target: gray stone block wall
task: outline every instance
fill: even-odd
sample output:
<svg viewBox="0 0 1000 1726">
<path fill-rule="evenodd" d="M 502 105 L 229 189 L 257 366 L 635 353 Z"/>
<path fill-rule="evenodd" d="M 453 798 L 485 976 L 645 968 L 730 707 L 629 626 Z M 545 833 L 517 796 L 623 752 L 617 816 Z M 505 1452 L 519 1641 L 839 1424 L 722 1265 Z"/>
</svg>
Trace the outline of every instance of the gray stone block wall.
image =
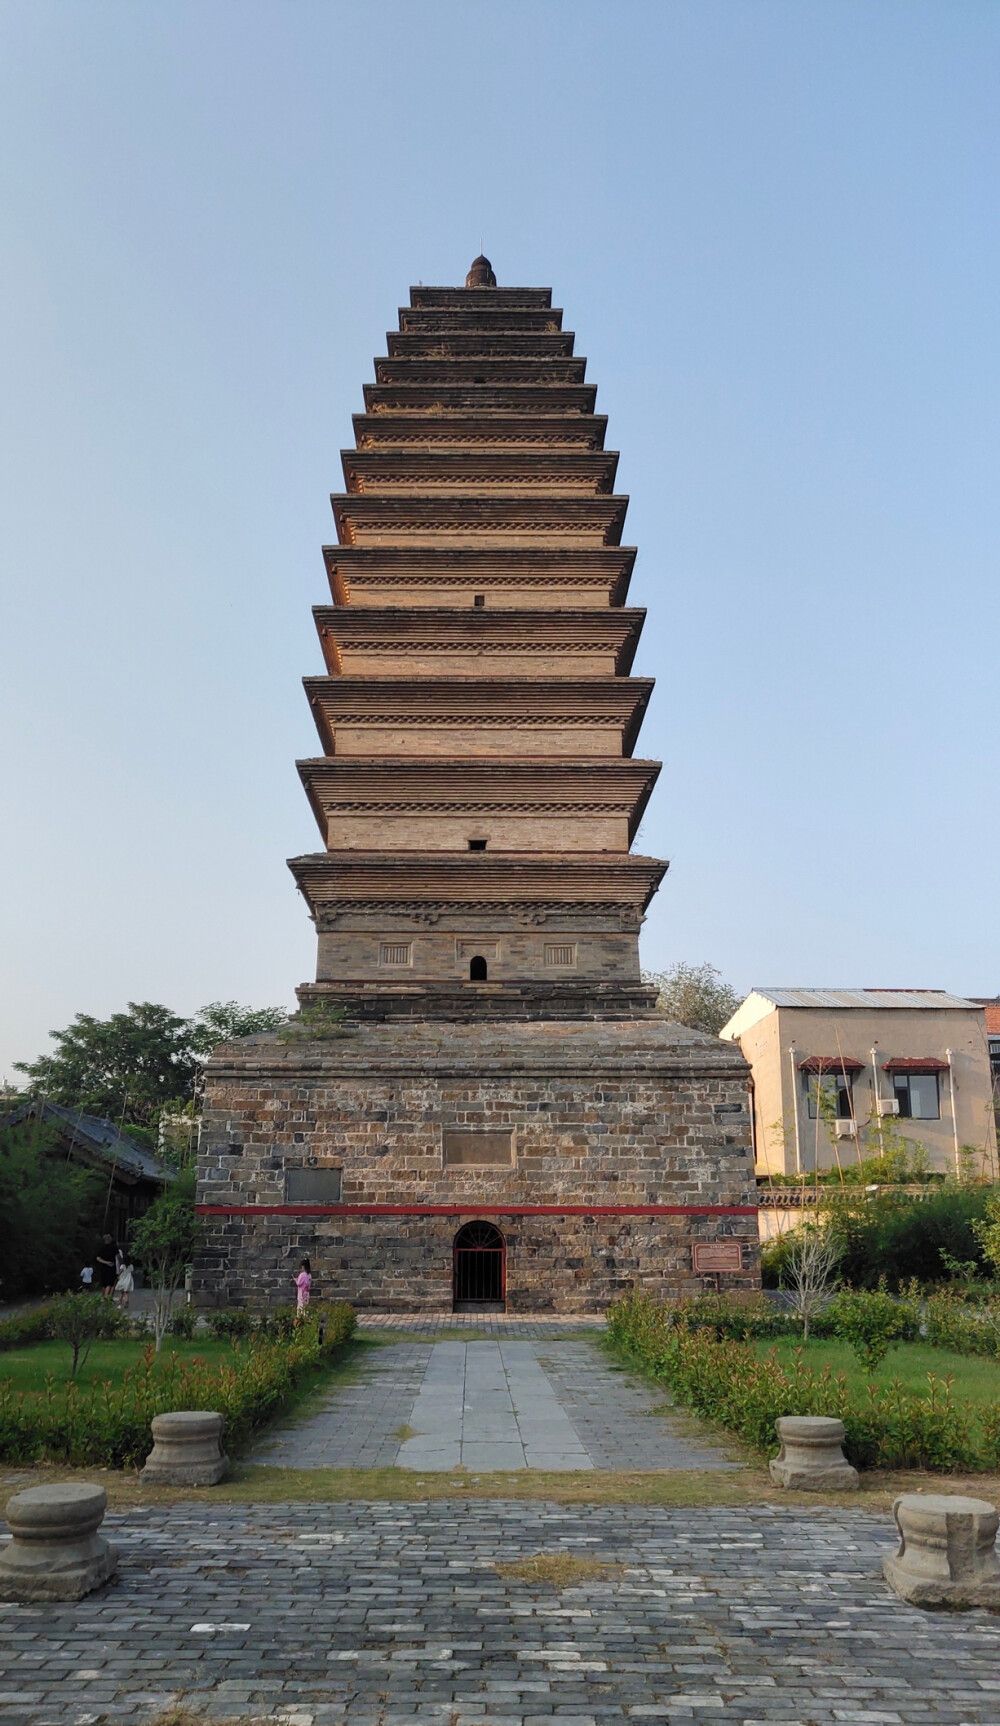
<svg viewBox="0 0 1000 1726">
<path fill-rule="evenodd" d="M 196 1297 L 212 1304 L 270 1304 L 290 1300 L 297 1259 L 308 1252 L 321 1298 L 392 1310 L 445 1309 L 452 1299 L 452 1241 L 462 1222 L 485 1214 L 501 1229 L 507 1248 L 508 1311 L 598 1312 L 632 1286 L 675 1296 L 702 1286 L 691 1267 L 691 1241 L 735 1234 L 743 1241 L 743 1271 L 725 1278 L 729 1287 L 758 1286 L 756 1217 L 752 1214 L 607 1215 L 609 1207 L 753 1207 L 756 1201 L 744 1062 L 737 1049 L 654 1018 L 616 1023 L 414 1024 L 361 1025 L 353 1034 L 324 1044 L 281 1043 L 274 1035 L 225 1046 L 209 1064 L 199 1172 L 199 1202 L 205 1209 L 205 1236 L 196 1271 Z M 513 1141 L 510 1166 L 448 1165 L 441 1150 L 445 1130 L 507 1129 Z M 287 1170 L 308 1167 L 341 1170 L 341 1210 L 287 1215 Z M 398 1207 L 404 1214 L 366 1213 L 365 1206 Z"/>
</svg>

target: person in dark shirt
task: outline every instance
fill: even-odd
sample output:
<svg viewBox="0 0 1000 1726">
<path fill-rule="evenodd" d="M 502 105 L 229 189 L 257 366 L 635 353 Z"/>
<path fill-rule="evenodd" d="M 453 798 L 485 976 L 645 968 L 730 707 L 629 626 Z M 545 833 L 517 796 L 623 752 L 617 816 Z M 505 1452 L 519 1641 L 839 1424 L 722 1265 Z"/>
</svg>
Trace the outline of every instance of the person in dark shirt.
<svg viewBox="0 0 1000 1726">
<path fill-rule="evenodd" d="M 110 1299 L 114 1291 L 118 1274 L 117 1261 L 117 1248 L 112 1234 L 105 1233 L 96 1253 L 95 1265 L 103 1296 Z"/>
</svg>

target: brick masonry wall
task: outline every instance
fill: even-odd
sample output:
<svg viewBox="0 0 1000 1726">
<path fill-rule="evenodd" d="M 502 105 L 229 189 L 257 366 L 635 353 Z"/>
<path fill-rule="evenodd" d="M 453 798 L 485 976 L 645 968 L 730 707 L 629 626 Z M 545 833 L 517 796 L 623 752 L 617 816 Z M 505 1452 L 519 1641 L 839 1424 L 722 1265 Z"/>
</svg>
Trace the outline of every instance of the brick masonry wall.
<svg viewBox="0 0 1000 1726">
<path fill-rule="evenodd" d="M 744 1061 L 737 1050 L 654 1018 L 621 1023 L 448 1024 L 366 1025 L 329 1044 L 283 1044 L 273 1035 L 223 1047 L 209 1066 L 199 1171 L 199 1202 L 205 1209 L 206 1232 L 196 1271 L 197 1298 L 217 1304 L 272 1304 L 290 1300 L 297 1259 L 308 1252 L 321 1297 L 397 1311 L 450 1306 L 453 1236 L 464 1221 L 487 1214 L 506 1240 L 509 1311 L 599 1311 L 630 1286 L 675 1296 L 702 1286 L 691 1267 L 691 1241 L 727 1235 L 742 1239 L 744 1271 L 726 1276 L 726 1286 L 755 1287 L 758 1281 L 755 1214 L 607 1215 L 608 1207 L 751 1207 L 756 1205 Z M 441 1143 L 448 1129 L 508 1129 L 512 1138 L 511 1166 L 446 1166 Z M 286 1214 L 286 1171 L 302 1166 L 342 1169 L 341 1205 L 318 1215 Z M 366 1214 L 365 1206 L 429 1207 L 432 1215 Z M 531 1214 L 539 1206 L 568 1208 L 563 1214 Z"/>
</svg>

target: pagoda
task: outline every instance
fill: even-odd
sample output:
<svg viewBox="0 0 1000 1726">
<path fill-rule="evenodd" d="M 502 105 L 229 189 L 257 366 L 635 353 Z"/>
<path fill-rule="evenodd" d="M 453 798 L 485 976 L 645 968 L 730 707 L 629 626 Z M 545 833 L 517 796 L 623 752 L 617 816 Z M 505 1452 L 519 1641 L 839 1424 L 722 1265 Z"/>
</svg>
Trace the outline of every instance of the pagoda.
<svg viewBox="0 0 1000 1726">
<path fill-rule="evenodd" d="M 343 452 L 344 490 L 332 499 L 338 542 L 324 551 L 332 601 L 315 609 L 326 674 L 304 680 L 322 752 L 298 764 L 323 848 L 289 863 L 318 928 L 317 978 L 298 989 L 302 1012 L 289 1029 L 220 1046 L 206 1067 L 197 1200 L 205 1226 L 194 1283 L 202 1302 L 269 1304 L 288 1299 L 299 1256 L 308 1254 L 321 1298 L 398 1311 L 596 1312 L 636 1286 L 679 1295 L 710 1286 L 758 1287 L 756 1206 L 745 1064 L 738 1048 L 666 1020 L 639 971 L 638 930 L 667 865 L 630 851 L 660 766 L 634 753 L 652 682 L 630 674 L 645 612 L 627 604 L 635 550 L 621 544 L 628 500 L 615 491 L 617 454 L 605 448 L 606 423 L 548 288 L 499 288 L 489 260 L 477 257 L 463 288 L 414 287 L 355 420 L 355 448 Z"/>
<path fill-rule="evenodd" d="M 299 992 L 303 1001 L 330 1000 L 354 1015 L 515 1016 L 648 1012 L 651 992 L 640 981 L 637 931 L 667 864 L 631 854 L 630 847 L 660 766 L 633 753 L 653 681 L 629 675 L 645 613 L 626 602 L 636 550 L 621 544 L 628 500 L 614 491 L 618 454 L 605 448 L 607 423 L 548 288 L 499 288 L 488 259 L 475 260 L 464 289 L 414 288 L 354 422 L 356 448 L 343 452 L 344 492 L 331 498 L 339 543 L 324 550 L 333 604 L 314 610 L 327 675 L 304 680 L 323 753 L 298 765 L 326 849 L 290 862 L 319 931 L 317 981 Z"/>
</svg>

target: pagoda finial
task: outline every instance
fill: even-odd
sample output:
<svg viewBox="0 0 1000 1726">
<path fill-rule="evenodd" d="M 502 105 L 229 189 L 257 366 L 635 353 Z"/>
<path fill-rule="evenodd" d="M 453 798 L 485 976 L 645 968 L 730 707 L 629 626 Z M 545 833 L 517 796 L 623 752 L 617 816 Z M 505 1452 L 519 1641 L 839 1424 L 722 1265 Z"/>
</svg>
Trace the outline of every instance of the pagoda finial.
<svg viewBox="0 0 1000 1726">
<path fill-rule="evenodd" d="M 466 278 L 466 288 L 495 288 L 497 284 L 496 277 L 489 259 L 481 254 L 474 260 Z"/>
</svg>

